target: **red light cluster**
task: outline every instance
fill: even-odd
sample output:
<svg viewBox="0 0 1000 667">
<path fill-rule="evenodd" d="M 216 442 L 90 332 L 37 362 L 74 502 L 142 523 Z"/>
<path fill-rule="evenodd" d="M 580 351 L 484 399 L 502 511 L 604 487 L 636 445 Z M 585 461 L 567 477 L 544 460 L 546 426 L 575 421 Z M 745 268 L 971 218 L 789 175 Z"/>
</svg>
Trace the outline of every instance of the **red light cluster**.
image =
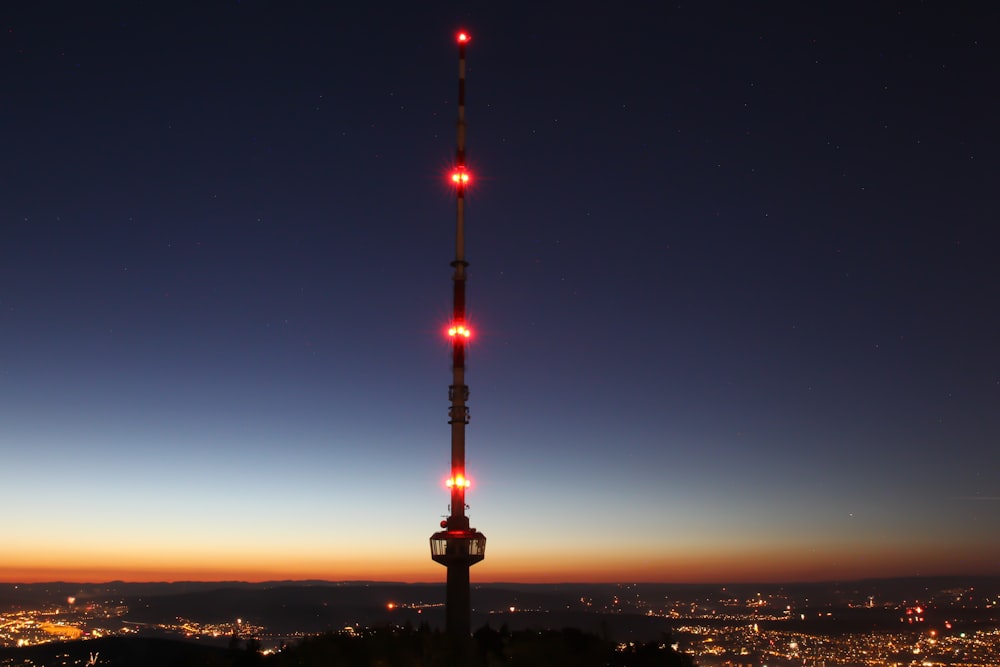
<svg viewBox="0 0 1000 667">
<path fill-rule="evenodd" d="M 471 332 L 469 328 L 462 324 L 456 324 L 449 327 L 448 332 L 449 337 L 453 338 L 459 336 L 466 338 L 471 338 Z"/>
<path fill-rule="evenodd" d="M 906 610 L 906 622 L 910 624 L 916 623 L 920 623 L 925 621 L 924 613 L 925 609 L 919 605 L 915 607 L 908 607 Z"/>
<path fill-rule="evenodd" d="M 456 486 L 463 488 L 469 488 L 471 485 L 470 481 L 462 475 L 458 475 L 448 479 L 445 485 L 449 488 L 452 488 Z"/>
</svg>

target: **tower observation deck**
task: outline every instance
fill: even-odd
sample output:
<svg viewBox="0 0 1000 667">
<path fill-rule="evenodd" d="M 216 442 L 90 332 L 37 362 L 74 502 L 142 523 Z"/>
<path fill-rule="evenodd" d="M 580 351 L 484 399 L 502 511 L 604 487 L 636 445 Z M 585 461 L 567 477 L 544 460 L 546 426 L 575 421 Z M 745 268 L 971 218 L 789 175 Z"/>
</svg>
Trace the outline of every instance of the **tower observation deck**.
<svg viewBox="0 0 1000 667">
<path fill-rule="evenodd" d="M 466 271 L 468 264 L 465 260 L 464 237 L 465 193 L 473 178 L 465 166 L 465 51 L 471 37 L 465 32 L 458 32 L 459 65 L 457 144 L 455 165 L 451 173 L 451 183 L 456 193 L 456 256 L 453 262 L 453 314 L 447 332 L 452 348 L 452 381 L 449 387 L 449 422 L 451 429 L 451 468 L 447 485 L 450 489 L 449 516 L 440 522 L 442 530 L 433 534 L 430 539 L 431 558 L 447 568 L 446 599 L 446 633 L 456 642 L 468 639 L 470 632 L 471 603 L 469 569 L 485 557 L 486 536 L 471 527 L 466 511 L 466 493 L 470 485 L 465 466 L 465 428 L 469 421 L 468 399 L 469 389 L 465 382 L 465 364 L 466 350 L 472 335 L 466 316 Z"/>
</svg>

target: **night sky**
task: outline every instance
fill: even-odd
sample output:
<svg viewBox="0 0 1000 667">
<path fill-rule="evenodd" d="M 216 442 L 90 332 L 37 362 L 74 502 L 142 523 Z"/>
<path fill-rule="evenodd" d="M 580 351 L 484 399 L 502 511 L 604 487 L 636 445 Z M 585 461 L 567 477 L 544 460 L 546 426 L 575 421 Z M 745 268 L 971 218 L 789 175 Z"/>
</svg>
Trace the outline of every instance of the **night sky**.
<svg viewBox="0 0 1000 667">
<path fill-rule="evenodd" d="M 445 176 L 454 158 L 458 28 L 469 29 L 467 115 L 471 186 L 466 219 L 470 321 L 469 515 L 489 540 L 486 560 L 471 571 L 475 581 L 787 581 L 926 574 L 1000 574 L 1000 161 L 1000 15 L 991 3 L 609 2 L 205 2 L 4 3 L 0 76 L 0 474 L 1 580 L 353 579 L 443 581 L 446 571 L 429 558 L 428 538 L 448 509 L 450 351 L 443 332 L 450 313 L 455 204 Z"/>
</svg>

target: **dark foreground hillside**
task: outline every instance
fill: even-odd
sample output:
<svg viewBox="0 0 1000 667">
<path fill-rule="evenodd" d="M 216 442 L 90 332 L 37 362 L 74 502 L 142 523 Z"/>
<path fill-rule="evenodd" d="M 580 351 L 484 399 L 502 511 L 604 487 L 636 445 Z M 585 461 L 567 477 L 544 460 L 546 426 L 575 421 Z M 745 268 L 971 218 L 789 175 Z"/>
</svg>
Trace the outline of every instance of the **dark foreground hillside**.
<svg viewBox="0 0 1000 667">
<path fill-rule="evenodd" d="M 451 652 L 444 634 L 425 628 L 383 628 L 363 632 L 356 636 L 329 634 L 310 637 L 273 655 L 261 655 L 254 640 L 234 640 L 228 649 L 185 642 L 146 638 L 108 638 L 96 640 L 55 643 L 20 649 L 3 649 L 0 653 L 0 665 L 40 666 L 97 664 L 118 667 L 165 667 L 169 666 L 212 667 L 379 667 L 383 666 L 444 667 L 463 665 L 470 667 L 529 667 L 559 665 L 563 667 L 693 667 L 690 658 L 671 649 L 667 638 L 660 642 L 621 647 L 606 639 L 574 629 L 512 632 L 484 627 L 477 631 L 461 656 Z"/>
<path fill-rule="evenodd" d="M 0 665 L 24 667 L 47 667 L 94 664 L 98 665 L 168 667 L 183 665 L 202 666 L 222 666 L 234 665 L 232 651 L 225 648 L 159 638 L 142 638 L 108 637 L 94 640 L 59 641 L 23 648 L 0 648 Z"/>
</svg>

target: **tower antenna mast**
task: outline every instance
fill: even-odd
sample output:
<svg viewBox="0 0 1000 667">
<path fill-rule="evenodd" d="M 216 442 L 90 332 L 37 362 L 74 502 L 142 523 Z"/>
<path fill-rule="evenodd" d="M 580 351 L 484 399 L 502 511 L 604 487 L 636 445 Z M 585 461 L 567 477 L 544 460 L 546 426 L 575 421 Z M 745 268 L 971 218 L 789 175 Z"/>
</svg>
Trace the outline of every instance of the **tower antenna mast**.
<svg viewBox="0 0 1000 667">
<path fill-rule="evenodd" d="M 471 334 L 466 315 L 466 271 L 468 264 L 465 260 L 464 235 L 465 194 L 472 177 L 466 167 L 465 144 L 465 52 L 471 36 L 463 30 L 456 35 L 459 53 L 457 144 L 455 165 L 451 173 L 451 181 L 456 193 L 456 256 L 453 262 L 453 315 L 447 331 L 452 347 L 452 382 L 449 388 L 449 421 L 451 428 L 451 469 L 447 485 L 451 488 L 449 516 L 441 522 L 441 530 L 430 537 L 431 559 L 447 567 L 446 602 L 446 631 L 455 643 L 467 640 L 471 631 L 470 566 L 484 559 L 486 537 L 471 527 L 466 513 L 465 495 L 470 485 L 465 468 L 465 428 L 469 421 L 468 399 L 470 391 L 465 383 L 465 357 Z"/>
</svg>

